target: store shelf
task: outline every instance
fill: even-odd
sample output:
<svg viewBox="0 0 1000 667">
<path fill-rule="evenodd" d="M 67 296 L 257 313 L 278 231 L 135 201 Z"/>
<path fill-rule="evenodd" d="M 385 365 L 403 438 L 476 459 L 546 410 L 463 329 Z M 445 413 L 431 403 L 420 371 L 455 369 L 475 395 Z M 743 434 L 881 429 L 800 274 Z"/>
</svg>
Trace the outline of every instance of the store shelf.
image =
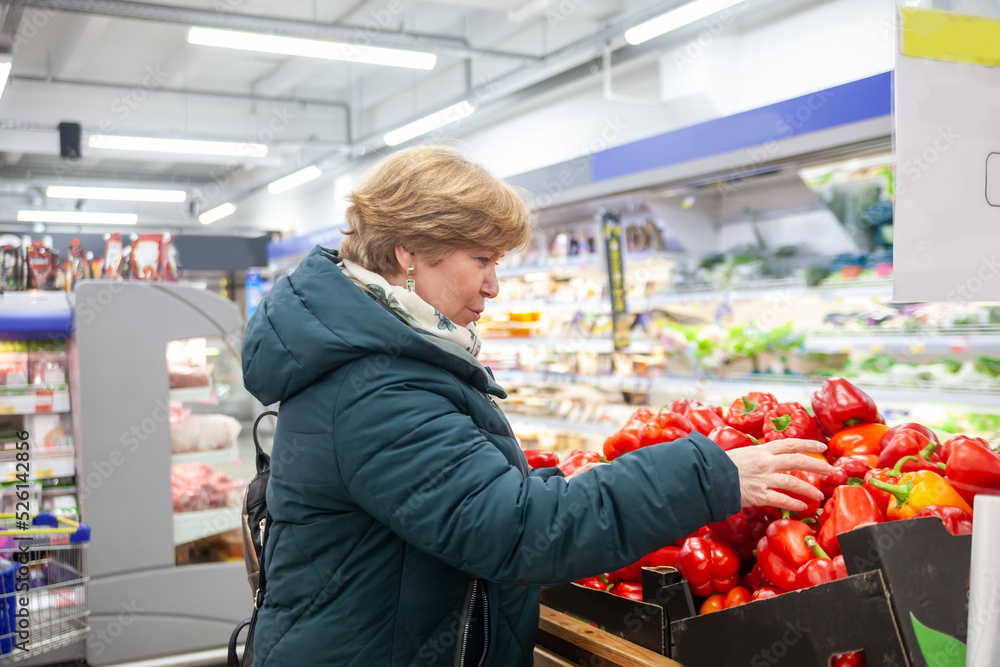
<svg viewBox="0 0 1000 667">
<path fill-rule="evenodd" d="M 576 352 L 609 353 L 615 352 L 613 342 L 610 338 L 559 338 L 537 337 L 521 337 L 517 338 L 486 338 L 482 339 L 484 352 L 492 352 L 505 349 L 524 348 L 542 348 L 565 352 Z M 623 352 L 627 353 L 648 354 L 652 349 L 654 341 L 646 340 L 635 340 Z"/>
<path fill-rule="evenodd" d="M 892 281 L 861 281 L 830 286 L 808 287 L 800 280 L 772 280 L 741 283 L 738 288 L 728 289 L 707 289 L 701 288 L 677 289 L 667 292 L 626 300 L 631 311 L 648 310 L 667 303 L 708 303 L 763 299 L 789 298 L 814 295 L 829 299 L 856 297 L 878 298 L 884 300 L 892 299 Z"/>
<path fill-rule="evenodd" d="M 769 391 L 780 394 L 779 398 L 808 403 L 813 392 L 821 385 L 824 378 L 797 378 L 790 376 L 758 375 L 731 379 L 682 376 L 665 376 L 653 378 L 630 378 L 618 376 L 598 376 L 569 374 L 527 373 L 519 371 L 496 372 L 497 382 L 509 389 L 519 386 L 545 386 L 578 385 L 621 391 L 691 393 L 713 395 L 725 401 L 730 401 L 751 391 Z M 889 382 L 880 383 L 851 380 L 869 394 L 878 403 L 933 404 L 974 408 L 979 412 L 1000 414 L 1000 386 L 990 389 L 979 387 L 950 387 L 946 389 L 929 383 L 919 384 L 895 385 Z"/>
<path fill-rule="evenodd" d="M 530 273 L 542 272 L 547 273 L 560 273 L 574 270 L 602 268 L 606 265 L 602 255 L 595 254 L 572 257 L 557 261 L 542 263 L 534 263 L 510 267 L 502 265 L 497 271 L 497 277 L 501 279 L 506 278 L 520 277 Z"/>
<path fill-rule="evenodd" d="M 172 465 L 179 465 L 197 463 L 213 464 L 218 463 L 230 463 L 239 460 L 241 457 L 237 442 L 238 441 L 234 440 L 227 448 L 213 450 L 178 453 L 173 454 L 171 459 Z"/>
<path fill-rule="evenodd" d="M 72 334 L 73 326 L 73 306 L 72 295 L 64 292 L 26 291 L 28 292 L 7 292 L 0 295 L 0 340 L 11 340 L 44 339 L 44 340 L 69 338 Z"/>
<path fill-rule="evenodd" d="M 241 514 L 241 508 L 237 507 L 214 509 L 192 512 L 174 513 L 174 545 L 176 546 L 208 537 L 240 527 L 242 521 Z"/>
<path fill-rule="evenodd" d="M 76 475 L 74 451 L 72 447 L 61 447 L 49 449 L 37 449 L 29 450 L 29 472 L 28 476 L 30 480 L 72 477 Z M 0 453 L 0 482 L 8 482 L 16 480 L 18 474 L 23 473 L 23 467 L 19 470 L 15 450 L 7 450 Z"/>
<path fill-rule="evenodd" d="M 848 352 L 857 349 L 890 354 L 909 353 L 944 354 L 965 352 L 970 353 L 1000 353 L 1000 327 L 994 325 L 990 326 L 969 325 L 943 328 L 926 327 L 912 332 L 873 329 L 869 331 L 842 333 L 834 331 L 814 331 L 807 333 L 802 345 L 807 352 L 826 353 Z"/>
<path fill-rule="evenodd" d="M 582 312 L 588 314 L 610 314 L 611 310 L 609 299 L 596 299 L 592 298 L 568 302 L 554 302 L 541 299 L 528 299 L 492 302 L 489 307 L 491 311 L 506 313 L 513 313 L 536 312 L 552 314 L 561 314 Z"/>
<path fill-rule="evenodd" d="M 508 388 L 519 386 L 584 386 L 617 391 L 629 391 L 637 393 L 646 393 L 652 388 L 653 380 L 647 377 L 607 375 L 586 375 L 567 373 L 508 371 L 495 372 L 497 382 Z"/>
<path fill-rule="evenodd" d="M 605 438 L 614 432 L 618 427 L 614 424 L 596 424 L 576 422 L 552 417 L 543 417 L 531 416 L 514 413 L 505 413 L 515 431 L 519 425 L 589 436 Z"/>
<path fill-rule="evenodd" d="M 171 388 L 169 395 L 171 401 L 186 402 L 196 402 L 210 400 L 214 397 L 213 388 L 210 384 L 205 386 L 197 387 Z"/>
<path fill-rule="evenodd" d="M 0 392 L 0 415 L 9 415 L 14 414 L 21 415 L 45 413 L 65 413 L 70 411 L 70 400 L 68 390 L 64 389 L 56 391 L 31 389 L 12 389 L 8 388 Z"/>
</svg>

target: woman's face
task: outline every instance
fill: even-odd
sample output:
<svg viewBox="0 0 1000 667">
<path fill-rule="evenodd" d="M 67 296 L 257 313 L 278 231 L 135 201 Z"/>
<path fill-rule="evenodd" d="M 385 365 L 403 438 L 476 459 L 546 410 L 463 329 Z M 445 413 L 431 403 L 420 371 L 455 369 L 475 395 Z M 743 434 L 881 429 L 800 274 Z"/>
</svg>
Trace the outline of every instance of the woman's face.
<svg viewBox="0 0 1000 667">
<path fill-rule="evenodd" d="M 438 264 L 431 266 L 423 263 L 418 256 L 412 256 L 414 269 L 415 293 L 459 326 L 465 326 L 478 320 L 485 307 L 486 300 L 497 297 L 499 289 L 496 273 L 496 264 L 503 255 L 492 250 L 480 248 L 454 250 L 443 258 Z"/>
</svg>

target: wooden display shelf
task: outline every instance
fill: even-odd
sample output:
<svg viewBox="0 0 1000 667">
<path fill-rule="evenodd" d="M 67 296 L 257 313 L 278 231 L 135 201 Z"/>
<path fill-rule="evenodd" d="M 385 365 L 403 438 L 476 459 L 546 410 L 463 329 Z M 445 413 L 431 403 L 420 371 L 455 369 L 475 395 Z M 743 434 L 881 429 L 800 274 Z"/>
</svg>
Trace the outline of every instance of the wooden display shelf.
<svg viewBox="0 0 1000 667">
<path fill-rule="evenodd" d="M 535 667 L 563 667 L 567 665 L 600 664 L 612 667 L 683 667 L 680 663 L 564 614 L 542 604 L 535 653 Z"/>
</svg>

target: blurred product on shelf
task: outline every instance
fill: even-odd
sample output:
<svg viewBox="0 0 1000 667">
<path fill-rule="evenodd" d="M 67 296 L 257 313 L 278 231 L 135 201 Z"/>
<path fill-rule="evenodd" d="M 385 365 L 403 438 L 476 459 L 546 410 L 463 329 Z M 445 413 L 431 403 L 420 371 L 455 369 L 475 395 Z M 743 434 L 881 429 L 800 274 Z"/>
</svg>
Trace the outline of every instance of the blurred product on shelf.
<svg viewBox="0 0 1000 667">
<path fill-rule="evenodd" d="M 222 414 L 189 414 L 181 418 L 170 420 L 171 440 L 171 449 L 173 453 L 182 453 L 217 450 L 233 446 L 242 429 L 241 423 L 232 417 Z"/>
<path fill-rule="evenodd" d="M 171 470 L 173 504 L 175 512 L 193 512 L 212 509 L 238 507 L 244 495 L 247 482 L 233 478 L 203 463 L 172 465 Z"/>
<path fill-rule="evenodd" d="M 201 387 L 209 387 L 211 380 L 212 367 L 207 362 L 207 341 L 203 337 L 193 339 L 171 341 L 167 346 L 167 365 L 169 376 L 169 385 L 171 389 L 177 389 Z"/>
</svg>

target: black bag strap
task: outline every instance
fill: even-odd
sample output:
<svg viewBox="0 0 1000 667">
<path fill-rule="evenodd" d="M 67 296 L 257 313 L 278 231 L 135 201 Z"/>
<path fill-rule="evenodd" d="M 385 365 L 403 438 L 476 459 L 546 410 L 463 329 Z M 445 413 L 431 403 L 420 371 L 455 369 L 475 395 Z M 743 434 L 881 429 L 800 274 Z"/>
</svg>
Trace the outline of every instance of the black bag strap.
<svg viewBox="0 0 1000 667">
<path fill-rule="evenodd" d="M 256 615 L 256 611 L 253 617 L 243 620 L 235 629 L 231 635 L 229 642 L 228 649 L 227 667 L 240 667 L 240 660 L 237 653 L 237 646 L 239 635 L 244 627 L 251 626 L 251 630 L 248 633 L 247 645 L 252 641 L 252 625 Z"/>
<path fill-rule="evenodd" d="M 271 416 L 278 417 L 277 411 L 265 411 L 258 416 L 254 423 L 252 434 L 256 452 L 256 456 L 255 460 L 257 472 L 260 473 L 269 469 L 270 457 L 263 449 L 260 444 L 257 433 L 258 426 L 261 420 L 267 416 Z"/>
</svg>

